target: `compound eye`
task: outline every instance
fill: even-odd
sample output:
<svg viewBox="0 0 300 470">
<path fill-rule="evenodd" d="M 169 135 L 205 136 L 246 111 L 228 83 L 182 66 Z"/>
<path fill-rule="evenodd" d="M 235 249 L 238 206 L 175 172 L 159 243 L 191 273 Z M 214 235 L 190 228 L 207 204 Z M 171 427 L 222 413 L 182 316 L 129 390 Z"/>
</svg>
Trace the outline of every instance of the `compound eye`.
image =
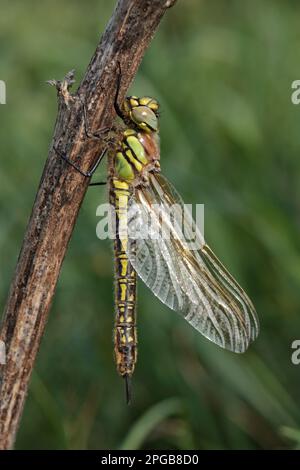
<svg viewBox="0 0 300 470">
<path fill-rule="evenodd" d="M 138 106 L 132 110 L 131 115 L 132 119 L 138 126 L 144 130 L 155 131 L 159 130 L 158 129 L 158 121 L 157 117 L 153 111 L 147 106 Z"/>
</svg>

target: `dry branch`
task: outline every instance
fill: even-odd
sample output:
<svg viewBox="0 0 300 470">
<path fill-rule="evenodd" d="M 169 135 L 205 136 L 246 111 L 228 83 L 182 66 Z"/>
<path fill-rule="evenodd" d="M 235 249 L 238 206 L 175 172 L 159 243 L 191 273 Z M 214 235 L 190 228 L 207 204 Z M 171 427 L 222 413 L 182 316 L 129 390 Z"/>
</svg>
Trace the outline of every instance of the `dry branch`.
<svg viewBox="0 0 300 470">
<path fill-rule="evenodd" d="M 13 446 L 22 413 L 31 374 L 47 319 L 60 270 L 66 251 L 89 180 L 73 169 L 57 156 L 53 147 L 58 148 L 85 170 L 92 167 L 103 147 L 99 140 L 88 138 L 85 132 L 82 102 L 86 104 L 87 115 L 90 129 L 94 130 L 111 126 L 114 118 L 113 100 L 116 88 L 118 70 L 117 63 L 120 62 L 122 71 L 122 82 L 120 96 L 122 98 L 134 76 L 145 51 L 166 10 L 174 4 L 176 0 L 119 0 L 112 16 L 76 93 L 72 95 L 69 90 L 73 81 L 73 74 L 69 73 L 62 82 L 52 81 L 58 91 L 59 109 L 53 138 L 22 246 L 8 298 L 2 323 L 0 339 L 6 343 L 7 362 L 5 366 L 1 366 L 0 389 L 0 449 L 7 449 Z"/>
</svg>

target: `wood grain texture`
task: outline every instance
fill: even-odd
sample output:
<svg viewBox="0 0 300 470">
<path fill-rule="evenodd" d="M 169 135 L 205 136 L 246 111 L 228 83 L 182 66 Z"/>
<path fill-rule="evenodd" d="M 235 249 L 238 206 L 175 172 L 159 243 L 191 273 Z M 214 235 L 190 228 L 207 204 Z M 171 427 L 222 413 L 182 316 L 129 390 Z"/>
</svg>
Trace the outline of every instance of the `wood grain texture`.
<svg viewBox="0 0 300 470">
<path fill-rule="evenodd" d="M 26 232 L 8 297 L 1 326 L 0 338 L 6 345 L 7 362 L 0 370 L 0 449 L 12 448 L 22 413 L 31 374 L 47 319 L 61 267 L 80 207 L 90 180 L 84 177 L 56 155 L 54 147 L 58 148 L 85 170 L 90 169 L 104 147 L 101 141 L 87 137 L 84 128 L 83 101 L 86 105 L 89 128 L 93 130 L 112 125 L 115 116 L 113 102 L 117 84 L 118 69 L 117 65 L 120 61 L 122 72 L 122 80 L 120 98 L 122 98 L 134 76 L 144 53 L 150 42 L 166 10 L 174 4 L 177 0 L 119 0 L 111 18 L 76 93 L 71 94 L 69 90 L 73 80 L 72 74 L 68 74 L 62 82 L 51 81 L 58 91 L 58 113 L 53 138 Z"/>
</svg>

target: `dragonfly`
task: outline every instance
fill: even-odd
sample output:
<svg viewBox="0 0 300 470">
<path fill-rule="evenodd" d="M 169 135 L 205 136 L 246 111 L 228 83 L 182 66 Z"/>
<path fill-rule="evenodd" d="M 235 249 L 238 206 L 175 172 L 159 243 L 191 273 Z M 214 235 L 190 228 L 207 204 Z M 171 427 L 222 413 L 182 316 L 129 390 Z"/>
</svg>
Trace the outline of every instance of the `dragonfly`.
<svg viewBox="0 0 300 470">
<path fill-rule="evenodd" d="M 125 379 L 127 403 L 131 400 L 131 380 L 137 360 L 136 294 L 137 293 L 137 274 L 159 300 L 171 309 L 180 313 L 186 321 L 205 337 L 219 346 L 237 353 L 244 353 L 252 341 L 256 339 L 259 332 L 259 321 L 254 307 L 248 296 L 206 243 L 202 234 L 191 217 L 185 219 L 184 233 L 179 230 L 177 221 L 170 217 L 170 210 L 174 207 L 178 210 L 185 210 L 184 202 L 178 192 L 161 172 L 159 134 L 159 104 L 157 100 L 147 96 L 142 97 L 128 96 L 120 107 L 116 97 L 115 102 L 116 113 L 123 120 L 123 125 L 114 144 L 108 150 L 108 176 L 110 204 L 114 211 L 115 306 L 114 345 L 114 353 L 118 373 Z M 134 236 L 146 228 L 150 226 L 151 236 Z M 191 233 L 194 240 L 192 248 L 190 242 Z"/>
</svg>

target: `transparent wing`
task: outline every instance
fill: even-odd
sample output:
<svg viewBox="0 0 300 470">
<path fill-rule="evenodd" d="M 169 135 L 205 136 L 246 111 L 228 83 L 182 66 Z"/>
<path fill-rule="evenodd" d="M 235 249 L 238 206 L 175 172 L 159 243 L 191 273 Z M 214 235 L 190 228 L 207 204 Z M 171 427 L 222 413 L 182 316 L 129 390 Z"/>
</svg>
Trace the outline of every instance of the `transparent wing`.
<svg viewBox="0 0 300 470">
<path fill-rule="evenodd" d="M 257 337 L 259 329 L 258 321 L 254 307 L 247 295 L 228 272 L 205 242 L 203 237 L 192 218 L 185 210 L 183 201 L 175 189 L 162 175 L 151 174 L 149 186 L 136 189 L 134 195 L 129 201 L 128 216 L 128 227 L 127 254 L 135 270 L 145 283 L 161 301 L 172 309 L 181 313 L 190 324 L 206 337 L 220 346 L 235 352 L 244 352 L 252 341 Z"/>
</svg>

